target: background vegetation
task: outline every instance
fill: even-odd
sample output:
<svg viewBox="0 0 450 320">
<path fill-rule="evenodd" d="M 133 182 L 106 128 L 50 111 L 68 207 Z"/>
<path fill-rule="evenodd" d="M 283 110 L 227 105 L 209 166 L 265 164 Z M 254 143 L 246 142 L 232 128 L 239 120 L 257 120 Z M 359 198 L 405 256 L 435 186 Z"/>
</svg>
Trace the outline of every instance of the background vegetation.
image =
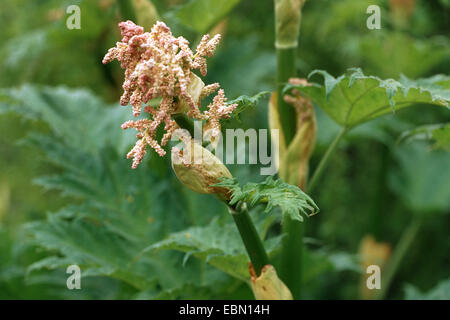
<svg viewBox="0 0 450 320">
<path fill-rule="evenodd" d="M 123 76 L 118 64 L 101 65 L 103 54 L 119 40 L 117 23 L 130 15 L 113 0 L 83 1 L 29 0 L 2 0 L 0 6 L 0 37 L 3 41 L 0 52 L 0 299 L 89 299 L 253 298 L 245 281 L 247 276 L 245 252 L 224 205 L 209 196 L 198 195 L 183 187 L 174 176 L 168 159 L 151 154 L 137 170 L 133 171 L 124 156 L 133 142 L 133 134 L 120 130 L 120 124 L 130 117 L 129 110 L 118 106 Z M 362 267 L 369 262 L 384 264 L 407 231 L 412 221 L 419 221 L 385 298 L 395 299 L 450 298 L 450 195 L 449 136 L 438 139 L 427 129 L 398 141 L 403 132 L 425 125 L 447 123 L 450 119 L 448 109 L 418 105 L 365 124 L 350 132 L 333 156 L 328 167 L 311 195 L 322 211 L 306 221 L 307 249 L 304 259 L 304 299 L 345 299 L 374 298 L 363 287 L 365 277 Z M 360 67 L 366 74 L 386 78 L 421 78 L 450 72 L 449 19 L 450 4 L 449 0 L 415 1 L 397 11 L 400 1 L 308 0 L 304 6 L 298 60 L 299 74 L 305 77 L 314 69 L 322 69 L 337 77 L 351 67 Z M 160 18 L 170 25 L 175 35 L 184 35 L 194 45 L 203 33 L 213 30 L 223 34 L 223 40 L 214 58 L 209 59 L 207 82 L 219 81 L 230 98 L 275 89 L 274 17 L 272 1 L 154 0 L 154 5 Z M 317 107 L 318 141 L 312 160 L 312 168 L 316 165 L 340 127 Z M 242 122 L 231 121 L 227 127 L 267 128 L 267 99 L 262 99 L 259 105 L 242 113 Z M 258 208 L 252 213 L 266 239 L 272 256 L 277 254 L 277 215 L 267 217 Z M 67 290 L 65 269 L 68 264 L 79 264 L 83 271 L 82 290 Z M 257 165 L 231 166 L 232 173 L 242 182 L 262 180 Z M 149 1 L 134 1 L 137 22 L 149 30 L 155 17 L 148 10 Z M 67 30 L 65 8 L 75 3 L 81 7 L 81 30 Z M 366 9 L 372 3 L 382 7 L 382 30 L 368 30 Z"/>
</svg>

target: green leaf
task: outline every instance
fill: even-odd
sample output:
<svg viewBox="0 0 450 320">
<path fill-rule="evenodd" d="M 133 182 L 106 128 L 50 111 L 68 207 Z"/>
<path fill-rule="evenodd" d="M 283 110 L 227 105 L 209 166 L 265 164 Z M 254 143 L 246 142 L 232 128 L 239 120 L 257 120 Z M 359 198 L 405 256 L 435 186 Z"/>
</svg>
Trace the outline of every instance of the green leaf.
<svg viewBox="0 0 450 320">
<path fill-rule="evenodd" d="M 176 11 L 175 15 L 181 23 L 193 29 L 199 33 L 205 33 L 229 13 L 241 0 L 191 0 L 182 6 Z"/>
<path fill-rule="evenodd" d="M 146 161 L 138 170 L 132 170 L 125 154 L 135 140 L 134 132 L 126 133 L 120 127 L 122 122 L 132 117 L 129 111 L 116 104 L 108 105 L 89 91 L 84 90 L 27 85 L 19 88 L 0 90 L 0 110 L 20 113 L 30 119 L 42 121 L 47 125 L 46 134 L 32 133 L 25 142 L 42 150 L 51 165 L 58 167 L 52 174 L 35 180 L 47 189 L 56 189 L 77 199 L 77 205 L 69 205 L 57 212 L 48 214 L 47 219 L 26 226 L 34 245 L 50 252 L 48 257 L 39 256 L 39 260 L 31 265 L 29 270 L 34 281 L 52 281 L 43 279 L 44 269 L 63 269 L 68 264 L 80 264 L 83 276 L 99 276 L 111 278 L 114 283 L 126 282 L 135 290 L 148 290 L 154 287 L 156 296 L 161 291 L 176 289 L 190 283 L 205 284 L 200 280 L 205 277 L 204 263 L 196 260 L 186 262 L 183 272 L 179 272 L 184 257 L 180 252 L 171 251 L 141 255 L 144 248 L 163 239 L 168 234 L 187 228 L 191 225 L 209 221 L 211 212 L 217 215 L 226 211 L 217 209 L 218 201 L 183 191 L 172 172 L 167 159 L 160 158 L 160 169 L 155 171 L 149 164 L 157 155 L 149 154 L 150 161 Z M 201 206 L 201 211 L 196 207 L 198 202 Z"/>
<path fill-rule="evenodd" d="M 58 268 L 64 268 L 72 264 L 74 262 L 69 259 L 71 258 L 63 257 L 63 258 L 55 256 L 51 256 L 49 257 L 48 257 L 33 263 L 27 268 L 27 275 L 37 270 L 45 269 L 52 270 Z"/>
<path fill-rule="evenodd" d="M 426 145 L 418 143 L 413 144 L 406 144 L 398 146 L 393 153 L 398 165 L 390 170 L 389 177 L 389 186 L 403 202 L 408 208 L 417 213 L 440 212 L 449 212 L 450 206 L 450 170 L 445 170 L 448 168 L 449 158 L 449 153 L 441 150 L 430 151 Z"/>
<path fill-rule="evenodd" d="M 435 141 L 436 141 L 433 147 L 432 148 L 449 150 L 450 146 L 450 124 L 447 124 L 443 127 L 432 130 L 432 136 Z"/>
<path fill-rule="evenodd" d="M 235 99 L 228 102 L 227 103 L 228 105 L 233 104 L 237 104 L 237 106 L 235 110 L 231 115 L 231 117 L 236 119 L 240 122 L 240 114 L 250 108 L 256 107 L 260 100 L 261 99 L 269 95 L 271 93 L 267 91 L 263 91 L 253 96 L 242 95 Z"/>
<path fill-rule="evenodd" d="M 214 291 L 212 290 L 211 286 L 197 286 L 193 284 L 188 284 L 178 288 L 161 291 L 159 292 L 156 290 L 143 291 L 133 298 L 136 300 L 209 300 L 214 295 Z"/>
<path fill-rule="evenodd" d="M 360 68 L 351 68 L 345 75 L 335 78 L 323 70 L 315 70 L 308 77 L 318 74 L 324 78 L 324 85 L 314 83 L 310 86 L 302 86 L 286 85 L 285 91 L 296 88 L 322 108 L 331 118 L 343 127 L 351 128 L 380 116 L 417 104 L 429 104 L 443 107 L 447 107 L 450 100 L 450 90 L 449 77 L 440 75 L 425 79 L 413 80 L 403 77 L 398 81 L 391 79 L 383 80 L 374 76 L 365 76 Z"/>
<path fill-rule="evenodd" d="M 288 215 L 293 219 L 303 221 L 302 214 L 308 217 L 319 212 L 319 208 L 309 196 L 296 186 L 285 183 L 281 179 L 275 180 L 269 176 L 264 182 L 258 183 L 249 183 L 241 188 L 236 178 L 226 178 L 213 186 L 228 188 L 232 193 L 230 204 L 233 205 L 240 201 L 247 202 L 252 206 L 261 203 L 266 204 L 265 212 L 269 213 L 275 206 L 279 206 L 283 215 Z"/>
<path fill-rule="evenodd" d="M 378 74 L 389 77 L 396 77 L 400 74 L 405 74 L 411 77 L 417 77 L 428 73 L 439 64 L 444 63 L 449 53 L 449 45 L 448 38 L 433 36 L 421 39 L 404 32 L 385 32 L 375 35 L 366 33 L 357 38 L 355 47 L 359 47 L 361 58 L 361 64 L 365 65 L 368 72 L 375 72 Z"/>
<path fill-rule="evenodd" d="M 325 274 L 329 275 L 334 272 L 336 273 L 343 272 L 351 272 L 362 273 L 362 269 L 358 263 L 358 260 L 356 255 L 344 252 L 333 252 L 323 248 L 312 250 L 306 247 L 304 250 L 303 259 L 303 268 L 302 281 L 304 285 L 313 286 L 321 275 Z"/>
<path fill-rule="evenodd" d="M 433 149 L 437 149 L 450 150 L 450 123 L 445 124 L 437 124 L 420 126 L 414 129 L 403 132 L 399 138 L 397 143 L 405 142 L 409 142 L 417 140 L 430 140 L 434 141 Z"/>
<path fill-rule="evenodd" d="M 235 225 L 231 223 L 225 223 L 215 218 L 211 223 L 203 227 L 192 227 L 180 232 L 173 233 L 166 239 L 150 246 L 143 252 L 159 250 L 175 250 L 185 252 L 185 263 L 191 255 L 202 260 L 236 278 L 246 281 L 249 279 L 248 264 L 249 260 L 240 236 Z M 269 254 L 279 247 L 281 238 L 277 237 L 266 241 L 266 248 Z M 261 232 L 262 224 L 257 224 Z"/>
<path fill-rule="evenodd" d="M 30 271 L 44 267 L 49 268 L 59 267 L 67 263 L 80 265 L 83 271 L 87 266 L 97 268 L 101 267 L 103 271 L 102 274 L 123 280 L 138 288 L 146 288 L 150 277 L 138 269 L 146 270 L 132 261 L 137 250 L 136 245 L 128 241 L 121 239 L 119 235 L 115 234 L 106 228 L 101 223 L 78 218 L 76 221 L 66 221 L 54 214 L 47 223 L 32 223 L 27 225 L 27 230 L 32 233 L 34 242 L 43 247 L 49 250 L 56 250 L 65 256 L 64 260 L 46 259 L 30 266 Z"/>
<path fill-rule="evenodd" d="M 412 285 L 405 286 L 405 300 L 450 300 L 450 278 L 445 280 L 440 281 L 437 285 L 426 293 L 423 293 Z"/>
<path fill-rule="evenodd" d="M 77 147 L 91 151 L 97 150 L 107 142 L 124 151 L 134 139 L 132 132 L 123 132 L 120 128 L 120 124 L 131 117 L 131 113 L 118 104 L 108 105 L 88 90 L 80 89 L 70 89 L 64 86 L 58 87 L 24 85 L 18 88 L 0 89 L 0 112 L 15 112 L 28 119 L 41 120 L 48 124 L 56 136 L 72 147 Z"/>
</svg>

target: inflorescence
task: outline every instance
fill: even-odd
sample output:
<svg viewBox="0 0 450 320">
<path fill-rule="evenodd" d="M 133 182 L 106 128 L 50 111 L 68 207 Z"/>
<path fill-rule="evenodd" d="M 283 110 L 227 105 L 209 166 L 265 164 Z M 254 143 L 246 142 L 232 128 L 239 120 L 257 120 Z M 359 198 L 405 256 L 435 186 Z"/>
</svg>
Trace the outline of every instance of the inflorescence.
<svg viewBox="0 0 450 320">
<path fill-rule="evenodd" d="M 196 54 L 192 52 L 186 39 L 182 37 L 174 38 L 169 27 L 162 22 L 157 22 L 149 32 L 144 32 L 143 28 L 129 21 L 119 23 L 122 37 L 121 42 L 117 42 L 116 47 L 109 49 L 102 62 L 106 64 L 117 58 L 125 72 L 125 79 L 123 85 L 124 92 L 119 102 L 125 106 L 130 103 L 135 117 L 140 116 L 142 107 L 153 99 L 159 98 L 161 103 L 156 107 L 147 104 L 143 109 L 149 118 L 125 121 L 122 125 L 122 129 L 134 128 L 138 131 L 136 144 L 127 155 L 128 159 L 133 158 L 132 168 L 136 168 L 142 161 L 146 153 L 147 145 L 154 149 L 161 157 L 167 153 L 163 148 L 171 138 L 173 133 L 179 127 L 172 116 L 185 112 L 189 118 L 207 121 L 205 128 L 211 129 L 213 138 L 220 133 L 220 119 L 229 117 L 230 113 L 234 111 L 237 105 L 233 104 L 227 104 L 224 92 L 218 83 L 205 86 L 202 81 L 191 71 L 197 68 L 204 77 L 207 72 L 206 57 L 212 57 L 221 38 L 218 34 L 212 38 L 208 35 L 204 35 L 196 49 Z M 205 112 L 200 111 L 201 99 L 217 91 L 219 91 Z M 163 122 L 165 133 L 159 143 L 156 137 L 157 130 Z"/>
</svg>

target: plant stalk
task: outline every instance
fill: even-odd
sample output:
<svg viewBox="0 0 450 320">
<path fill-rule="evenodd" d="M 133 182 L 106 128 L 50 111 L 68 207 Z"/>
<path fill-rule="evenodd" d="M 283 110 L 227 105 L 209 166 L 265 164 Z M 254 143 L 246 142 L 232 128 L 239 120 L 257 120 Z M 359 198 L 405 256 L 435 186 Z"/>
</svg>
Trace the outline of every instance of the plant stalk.
<svg viewBox="0 0 450 320">
<path fill-rule="evenodd" d="M 286 146 L 291 142 L 295 135 L 296 131 L 297 116 L 295 110 L 292 105 L 286 103 L 283 98 L 283 89 L 291 77 L 295 77 L 296 75 L 295 58 L 296 60 L 297 46 L 292 48 L 282 49 L 277 48 L 277 98 L 277 104 L 282 128 Z"/>
<path fill-rule="evenodd" d="M 296 129 L 297 117 L 295 109 L 284 101 L 283 96 L 283 88 L 288 82 L 290 77 L 296 77 L 296 63 L 298 40 L 301 18 L 301 10 L 304 0 L 289 1 L 283 0 L 274 0 L 275 16 L 275 44 L 277 55 L 277 104 L 281 127 L 282 128 L 286 147 L 288 147 L 296 133 Z M 284 217 L 282 224 L 282 230 L 284 234 L 280 259 L 279 274 L 280 279 L 287 285 L 295 299 L 299 299 L 301 292 L 301 273 L 302 257 L 303 235 L 303 225 L 298 221 L 293 220 L 289 217 Z"/>
<path fill-rule="evenodd" d="M 414 217 L 407 229 L 403 233 L 387 266 L 386 271 L 383 276 L 382 274 L 381 288 L 376 298 L 381 300 L 385 298 L 396 273 L 397 272 L 406 253 L 412 244 L 419 230 L 422 223 L 422 219 L 418 217 Z"/>
<path fill-rule="evenodd" d="M 247 252 L 251 262 L 256 274 L 259 276 L 263 267 L 268 264 L 269 264 L 269 260 L 261 239 L 249 215 L 247 207 L 245 203 L 238 203 L 234 208 L 230 206 L 229 207 L 230 212 L 235 222 L 242 239 Z"/>
<path fill-rule="evenodd" d="M 347 130 L 346 128 L 343 128 L 335 138 L 331 144 L 330 144 L 325 153 L 314 172 L 310 181 L 307 188 L 307 192 L 310 193 L 314 188 L 316 184 L 327 164 L 330 158 L 330 157 L 335 150 L 338 144 L 345 134 L 346 134 Z"/>
<path fill-rule="evenodd" d="M 294 299 L 300 299 L 301 295 L 301 291 L 303 255 L 303 245 L 304 225 L 301 221 L 294 220 L 287 216 L 285 216 L 282 223 L 282 227 L 285 234 L 282 241 L 282 249 L 279 270 L 279 274 L 280 278 L 290 289 Z"/>
</svg>

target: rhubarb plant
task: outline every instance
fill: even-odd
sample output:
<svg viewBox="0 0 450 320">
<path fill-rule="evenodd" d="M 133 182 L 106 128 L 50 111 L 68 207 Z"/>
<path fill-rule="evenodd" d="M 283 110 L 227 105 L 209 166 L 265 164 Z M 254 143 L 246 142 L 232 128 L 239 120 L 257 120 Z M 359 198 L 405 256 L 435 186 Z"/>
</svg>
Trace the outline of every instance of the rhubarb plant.
<svg viewBox="0 0 450 320">
<path fill-rule="evenodd" d="M 257 77 L 265 70 L 271 78 L 271 85 L 259 88 L 257 93 L 238 88 L 231 94 L 225 78 L 238 84 L 247 82 L 242 62 L 232 57 L 245 57 L 245 44 L 236 52 L 220 51 L 227 39 L 227 17 L 241 1 L 209 0 L 191 0 L 162 15 L 158 10 L 163 6 L 159 2 L 117 1 L 114 12 L 123 19 L 102 25 L 109 32 L 108 49 L 94 62 L 103 70 L 108 81 L 117 82 L 108 101 L 92 90 L 34 84 L 0 89 L 0 112 L 17 114 L 30 121 L 44 124 L 45 128 L 26 137 L 21 144 L 43 151 L 48 164 L 57 170 L 33 180 L 47 192 L 57 191 L 68 198 L 68 205 L 47 214 L 46 219 L 23 224 L 30 244 L 45 253 L 27 266 L 24 277 L 32 283 L 58 283 L 66 276 L 60 272 L 71 265 L 78 265 L 89 288 L 101 288 L 97 296 L 104 297 L 107 289 L 118 293 L 114 297 L 140 299 L 218 299 L 242 297 L 260 299 L 290 299 L 315 298 L 312 288 L 325 275 L 343 272 L 365 274 L 368 262 L 377 257 L 383 269 L 382 291 L 372 296 L 362 289 L 361 297 L 386 298 L 403 261 L 426 220 L 423 214 L 414 214 L 402 232 L 391 254 L 389 246 L 366 236 L 359 247 L 359 255 L 340 252 L 307 235 L 325 218 L 333 214 L 333 207 L 324 209 L 320 200 L 327 188 L 340 193 L 341 183 L 328 174 L 334 153 L 360 128 L 385 121 L 388 115 L 395 118 L 404 111 L 420 106 L 423 113 L 433 109 L 440 114 L 448 113 L 450 97 L 450 77 L 440 74 L 415 80 L 403 75 L 396 79 L 364 74 L 363 68 L 351 68 L 341 75 L 320 69 L 305 73 L 302 59 L 310 49 L 302 46 L 301 26 L 303 17 L 310 24 L 307 0 L 274 0 L 269 13 L 274 16 L 275 46 L 270 54 L 258 57 L 263 61 L 268 55 L 270 62 L 254 71 Z M 445 167 L 448 163 L 449 123 L 442 122 L 406 129 L 389 148 L 400 167 L 385 181 L 412 212 L 435 212 L 450 207 Z M 249 151 L 249 162 L 256 153 L 260 158 L 264 147 L 274 160 L 275 173 L 264 175 L 233 159 Z M 252 136 L 248 129 L 255 114 L 263 115 L 265 139 L 252 149 Z M 326 147 L 318 145 L 318 138 L 328 129 L 322 125 L 324 116 L 340 130 Z M 407 286 L 407 298 L 436 296 L 447 289 L 446 282 L 427 294 Z M 217 149 L 231 140 L 232 162 Z M 415 144 L 431 141 L 427 150 L 436 154 L 423 153 Z M 244 132 L 240 145 L 234 146 L 234 136 L 227 133 Z M 325 34 L 332 28 L 327 24 L 317 30 Z M 220 68 L 225 58 L 231 59 L 230 67 Z M 442 176 L 435 175 L 434 167 L 443 168 Z M 348 212 L 349 219 L 363 213 Z M 339 10 L 341 4 L 333 4 L 331 10 Z M 416 172 L 417 167 L 431 168 L 424 171 Z"/>
</svg>

